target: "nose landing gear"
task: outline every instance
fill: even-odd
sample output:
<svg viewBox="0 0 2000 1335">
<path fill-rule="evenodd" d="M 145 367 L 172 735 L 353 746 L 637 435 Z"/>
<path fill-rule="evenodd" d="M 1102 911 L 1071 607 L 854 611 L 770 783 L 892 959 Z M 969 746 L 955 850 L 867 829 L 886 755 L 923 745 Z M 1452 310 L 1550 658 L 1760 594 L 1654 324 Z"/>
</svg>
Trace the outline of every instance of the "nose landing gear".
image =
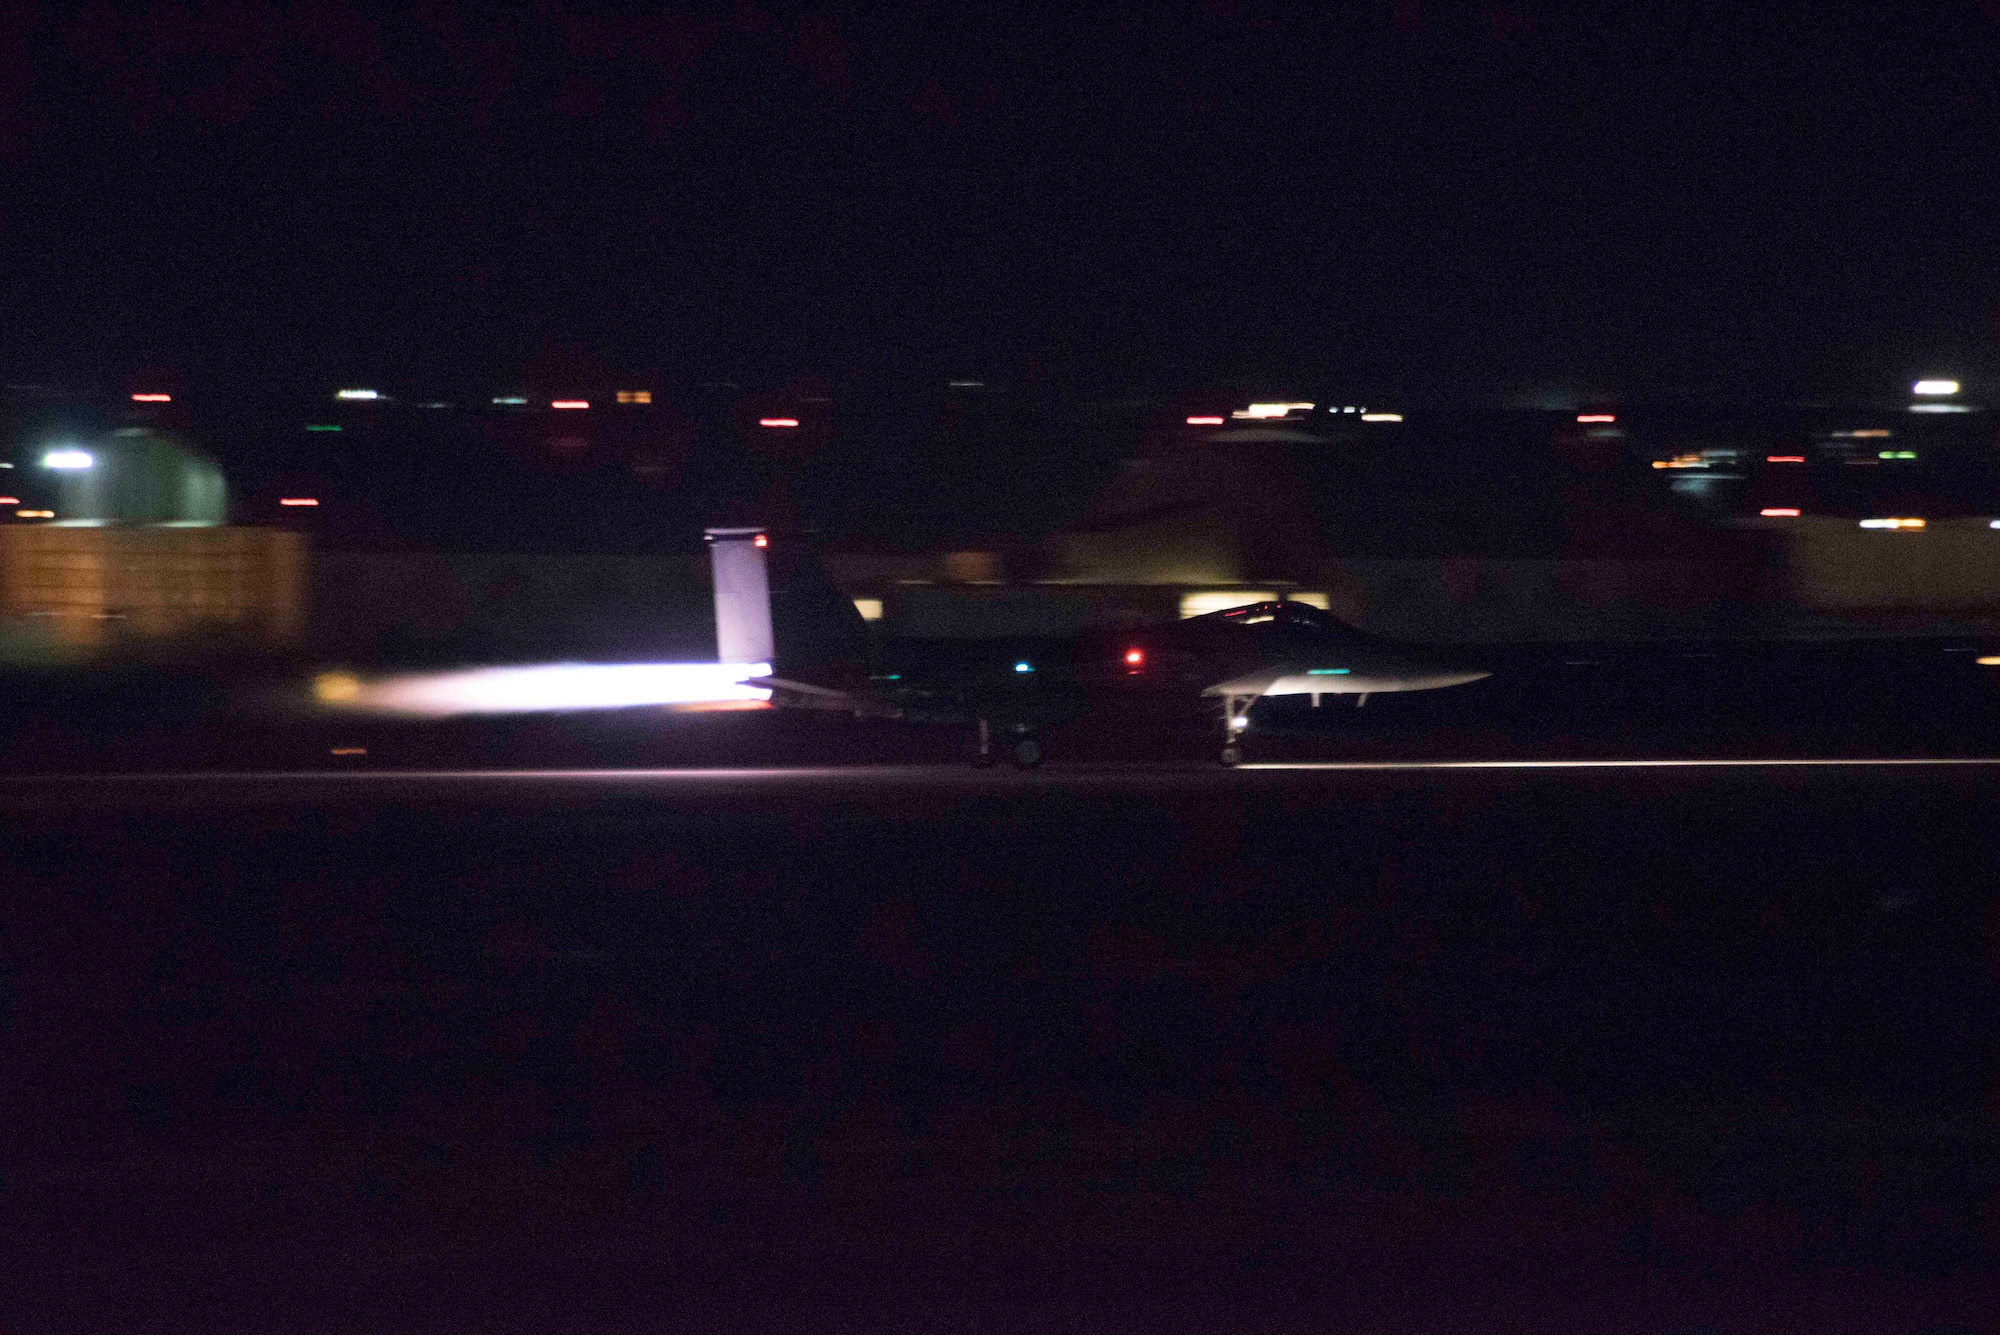
<svg viewBox="0 0 2000 1335">
<path fill-rule="evenodd" d="M 1238 766 L 1243 760 L 1243 737 L 1248 727 L 1248 710 L 1255 701 L 1256 696 L 1226 696 L 1223 718 L 1224 736 L 1219 763 L 1229 767 Z"/>
</svg>

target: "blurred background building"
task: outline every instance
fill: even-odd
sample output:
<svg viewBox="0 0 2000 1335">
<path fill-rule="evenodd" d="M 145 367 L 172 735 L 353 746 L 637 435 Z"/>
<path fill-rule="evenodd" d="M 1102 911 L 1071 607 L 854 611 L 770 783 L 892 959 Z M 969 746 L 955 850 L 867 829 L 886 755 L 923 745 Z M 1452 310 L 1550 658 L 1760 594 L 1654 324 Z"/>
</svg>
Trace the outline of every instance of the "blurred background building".
<svg viewBox="0 0 2000 1335">
<path fill-rule="evenodd" d="M 277 528 L 230 527 L 227 484 L 218 463 L 195 450 L 180 432 L 159 423 L 129 420 L 115 426 L 88 412 L 55 408 L 31 416 L 18 433 L 5 473 L 7 523 L 0 524 L 0 653 L 13 662 L 83 661 L 156 656 L 273 654 L 291 651 L 302 641 L 308 577 L 306 548 L 300 535 Z M 147 394 L 147 401 L 172 402 L 166 394 Z"/>
<path fill-rule="evenodd" d="M 513 387 L 447 400 L 346 385 L 311 401 L 138 389 L 112 400 L 12 387 L 0 538 L 0 620 L 10 652 L 104 656 L 220 645 L 359 663 L 687 660 L 713 654 L 702 527 L 750 521 L 811 535 L 829 578 L 882 634 L 942 638 L 1047 635 L 1182 616 L 1261 598 L 1298 598 L 1380 633 L 1429 642 L 1959 633 L 2000 623 L 2000 457 L 1989 416 L 1959 393 L 1822 404 L 1628 404 L 1577 397 L 1558 406 L 1388 406 L 1350 391 L 1234 386 L 1170 396 L 1063 392 L 962 378 L 940 386 L 881 381 L 675 384 L 656 374 L 549 364 Z"/>
</svg>

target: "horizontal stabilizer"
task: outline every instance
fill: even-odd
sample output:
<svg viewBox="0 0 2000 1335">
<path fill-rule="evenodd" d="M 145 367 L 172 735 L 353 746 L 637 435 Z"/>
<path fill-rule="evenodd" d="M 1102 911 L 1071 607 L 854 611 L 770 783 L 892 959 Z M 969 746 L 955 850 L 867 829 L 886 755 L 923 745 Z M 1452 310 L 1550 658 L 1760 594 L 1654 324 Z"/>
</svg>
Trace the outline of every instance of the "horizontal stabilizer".
<svg viewBox="0 0 2000 1335">
<path fill-rule="evenodd" d="M 739 684 L 774 690 L 780 689 L 814 696 L 847 700 L 856 698 L 852 692 L 812 684 L 774 676 L 762 676 L 745 679 Z"/>
<path fill-rule="evenodd" d="M 742 680 L 741 685 L 770 690 L 773 705 L 848 712 L 860 717 L 896 717 L 899 711 L 872 692 L 859 692 L 834 688 L 777 676 L 761 676 Z"/>
</svg>

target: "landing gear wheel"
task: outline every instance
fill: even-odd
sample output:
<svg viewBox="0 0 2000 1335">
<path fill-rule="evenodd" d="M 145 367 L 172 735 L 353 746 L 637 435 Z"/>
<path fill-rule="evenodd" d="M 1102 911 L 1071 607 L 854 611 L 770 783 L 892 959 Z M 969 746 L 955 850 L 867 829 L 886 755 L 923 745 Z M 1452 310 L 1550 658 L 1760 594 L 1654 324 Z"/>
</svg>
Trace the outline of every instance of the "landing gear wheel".
<svg viewBox="0 0 2000 1335">
<path fill-rule="evenodd" d="M 1242 733 L 1248 726 L 1248 712 L 1257 700 L 1256 696 L 1230 694 L 1224 698 L 1223 717 L 1223 744 L 1220 755 L 1220 764 L 1229 767 L 1240 765 L 1242 758 Z"/>
<path fill-rule="evenodd" d="M 1042 747 L 1035 737 L 1024 737 L 1016 740 L 1010 745 L 1010 758 L 1016 767 L 1022 769 L 1030 769 L 1039 766 L 1042 760 Z"/>
</svg>

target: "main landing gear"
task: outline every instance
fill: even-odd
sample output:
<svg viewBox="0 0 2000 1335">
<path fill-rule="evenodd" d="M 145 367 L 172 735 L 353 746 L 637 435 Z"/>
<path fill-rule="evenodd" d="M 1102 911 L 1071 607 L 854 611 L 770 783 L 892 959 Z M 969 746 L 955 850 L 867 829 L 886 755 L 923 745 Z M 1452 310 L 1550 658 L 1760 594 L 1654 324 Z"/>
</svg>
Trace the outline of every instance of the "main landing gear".
<svg viewBox="0 0 2000 1335">
<path fill-rule="evenodd" d="M 1029 727 L 1015 723 L 1004 728 L 1007 757 L 1017 769 L 1031 769 L 1039 766 L 1043 758 L 1042 744 Z M 989 768 L 997 762 L 991 721 L 982 717 L 978 722 L 978 741 L 972 764 L 979 768 Z"/>
</svg>

